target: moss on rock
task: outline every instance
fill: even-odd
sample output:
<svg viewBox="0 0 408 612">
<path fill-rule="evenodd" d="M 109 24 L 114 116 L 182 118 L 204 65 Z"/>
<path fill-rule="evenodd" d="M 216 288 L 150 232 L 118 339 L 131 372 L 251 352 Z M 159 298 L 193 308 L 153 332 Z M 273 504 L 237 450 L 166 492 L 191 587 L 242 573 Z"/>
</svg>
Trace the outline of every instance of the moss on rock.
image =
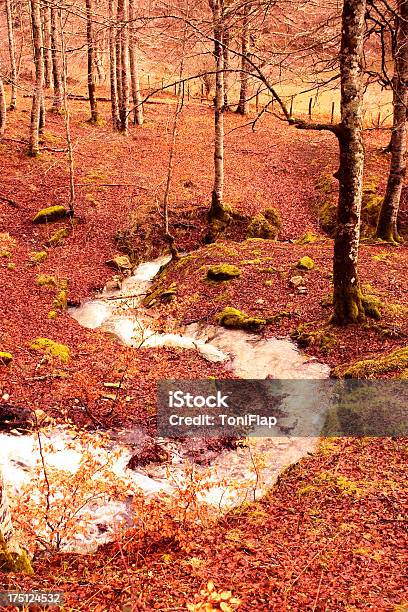
<svg viewBox="0 0 408 612">
<path fill-rule="evenodd" d="M 70 349 L 66 345 L 58 343 L 50 339 L 46 338 L 38 338 L 30 343 L 30 349 L 39 351 L 52 356 L 60 359 L 62 363 L 67 363 L 70 358 Z"/>
<path fill-rule="evenodd" d="M 57 246 L 63 244 L 64 240 L 64 239 L 68 237 L 70 232 L 67 228 L 61 228 L 52 234 L 52 235 L 47 242 L 47 246 Z"/>
<path fill-rule="evenodd" d="M 266 320 L 261 318 L 248 316 L 248 315 L 237 309 L 232 307 L 227 307 L 215 316 L 217 323 L 225 327 L 231 328 L 246 329 L 256 328 L 266 324 Z"/>
<path fill-rule="evenodd" d="M 239 277 L 241 274 L 241 270 L 237 266 L 229 264 L 219 264 L 210 267 L 207 272 L 207 278 L 214 281 L 224 281 Z"/>
<path fill-rule="evenodd" d="M 36 213 L 32 221 L 34 223 L 39 224 L 51 222 L 59 220 L 64 218 L 68 216 L 69 212 L 64 206 L 60 205 L 55 205 L 42 209 Z"/>
<path fill-rule="evenodd" d="M 47 251 L 35 251 L 31 252 L 29 257 L 29 261 L 32 265 L 36 265 L 42 263 L 47 259 L 48 255 Z"/>
<path fill-rule="evenodd" d="M 39 286 L 44 287 L 42 286 L 49 287 L 57 287 L 58 284 L 56 279 L 54 276 L 46 274 L 38 274 L 36 278 L 36 284 Z"/>
<path fill-rule="evenodd" d="M 4 351 L 0 351 L 0 365 L 9 365 L 13 360 L 13 356 L 11 353 Z"/>
<path fill-rule="evenodd" d="M 381 320 L 381 313 L 380 308 L 384 307 L 381 301 L 377 296 L 368 294 L 362 297 L 362 302 L 366 316 L 370 317 L 376 320 Z"/>
<path fill-rule="evenodd" d="M 308 256 L 304 256 L 297 262 L 296 267 L 300 269 L 306 270 L 310 270 L 314 268 L 315 265 L 313 259 Z"/>
<path fill-rule="evenodd" d="M 278 234 L 279 228 L 275 226 L 262 214 L 256 214 L 252 219 L 247 229 L 247 238 L 276 239 Z"/>
<path fill-rule="evenodd" d="M 323 328 L 313 331 L 309 331 L 308 328 L 310 324 L 306 323 L 298 326 L 296 330 L 290 336 L 296 341 L 300 347 L 305 348 L 312 346 L 316 346 L 323 352 L 329 352 L 336 342 L 336 337 L 325 328 Z"/>
<path fill-rule="evenodd" d="M 273 208 L 274 207 L 265 208 L 262 212 L 263 215 L 272 226 L 273 227 L 278 231 L 281 229 L 281 224 L 282 226 L 280 215 L 277 209 Z"/>
<path fill-rule="evenodd" d="M 65 310 L 67 309 L 68 299 L 68 294 L 66 289 L 61 289 L 57 294 L 53 302 L 53 310 Z"/>
<path fill-rule="evenodd" d="M 168 302 L 172 300 L 174 296 L 177 292 L 177 284 L 174 282 L 167 287 L 163 287 L 161 283 L 149 294 L 143 299 L 142 303 L 144 307 L 148 308 L 152 307 L 159 302 Z"/>
<path fill-rule="evenodd" d="M 34 574 L 32 566 L 27 552 L 20 545 L 17 541 L 15 535 L 12 535 L 10 539 L 7 542 L 0 530 L 0 571 L 4 572 L 23 573 L 30 575 Z"/>
<path fill-rule="evenodd" d="M 349 364 L 336 367 L 333 371 L 334 376 L 340 378 L 357 378 L 366 379 L 379 377 L 379 375 L 392 373 L 397 374 L 403 373 L 408 367 L 408 347 L 403 347 L 383 356 L 376 358 L 364 360 Z"/>
<path fill-rule="evenodd" d="M 311 231 L 307 231 L 306 233 L 302 235 L 299 239 L 295 240 L 295 244 L 299 244 L 302 245 L 314 243 L 319 240 L 319 236 Z"/>
</svg>

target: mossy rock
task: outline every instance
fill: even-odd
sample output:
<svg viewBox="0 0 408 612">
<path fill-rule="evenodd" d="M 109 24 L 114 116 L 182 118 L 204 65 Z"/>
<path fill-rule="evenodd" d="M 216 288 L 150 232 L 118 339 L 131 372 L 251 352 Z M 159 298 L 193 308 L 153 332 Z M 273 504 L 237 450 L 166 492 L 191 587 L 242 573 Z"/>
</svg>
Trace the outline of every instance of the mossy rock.
<svg viewBox="0 0 408 612">
<path fill-rule="evenodd" d="M 39 351 L 52 356 L 60 359 L 62 363 L 67 363 L 70 358 L 70 349 L 66 345 L 58 343 L 50 339 L 46 338 L 36 338 L 30 345 L 30 349 Z"/>
<path fill-rule="evenodd" d="M 295 331 L 291 335 L 292 339 L 296 341 L 301 348 L 307 348 L 311 346 L 316 346 L 324 353 L 329 352 L 334 346 L 336 342 L 335 336 L 324 328 L 319 329 L 315 331 L 308 331 L 308 323 L 299 325 Z"/>
<path fill-rule="evenodd" d="M 308 256 L 304 256 L 297 262 L 296 267 L 300 269 L 307 270 L 311 270 L 313 269 L 315 265 L 313 259 Z"/>
<path fill-rule="evenodd" d="M 64 206 L 60 205 L 55 205 L 42 209 L 36 213 L 32 221 L 33 223 L 38 224 L 53 222 L 64 218 L 68 216 L 69 212 Z"/>
<path fill-rule="evenodd" d="M 68 237 L 70 232 L 67 228 L 61 228 L 52 234 L 52 235 L 47 242 L 47 246 L 57 246 L 63 244 L 64 240 Z"/>
<path fill-rule="evenodd" d="M 319 236 L 314 233 L 310 231 L 307 231 L 304 235 L 299 238 L 299 239 L 295 240 L 295 244 L 303 245 L 308 244 L 314 243 L 319 240 Z"/>
<path fill-rule="evenodd" d="M 42 286 L 49 287 L 57 287 L 58 284 L 56 279 L 54 276 L 46 274 L 38 274 L 36 278 L 36 284 L 39 286 L 44 287 Z"/>
<path fill-rule="evenodd" d="M 362 303 L 366 316 L 370 317 L 376 320 L 381 320 L 381 310 L 379 309 L 383 307 L 382 301 L 376 296 L 367 294 L 362 297 Z"/>
<path fill-rule="evenodd" d="M 143 299 L 142 304 L 146 309 L 152 307 L 159 302 L 170 302 L 177 293 L 177 284 L 174 282 L 167 287 L 165 287 L 161 284 Z"/>
<path fill-rule="evenodd" d="M 249 329 L 258 327 L 266 324 L 266 320 L 261 318 L 248 316 L 248 315 L 237 309 L 232 307 L 226 307 L 223 311 L 217 314 L 215 318 L 218 324 L 228 328 Z"/>
<path fill-rule="evenodd" d="M 239 277 L 241 274 L 241 270 L 237 266 L 229 264 L 219 264 L 210 267 L 207 272 L 207 279 L 215 281 L 224 281 Z"/>
<path fill-rule="evenodd" d="M 277 209 L 273 208 L 274 207 L 270 207 L 263 210 L 262 214 L 273 227 L 278 231 L 280 230 L 282 225 L 280 215 Z"/>
<path fill-rule="evenodd" d="M 34 573 L 27 551 L 21 547 L 14 534 L 6 541 L 0 530 L 0 571 L 3 572 L 24 573 L 28 575 L 33 575 Z"/>
<path fill-rule="evenodd" d="M 53 302 L 53 310 L 65 310 L 67 309 L 68 301 L 68 294 L 66 289 L 61 289 L 57 294 Z"/>
<path fill-rule="evenodd" d="M 0 351 L 0 366 L 3 365 L 7 366 L 8 365 L 13 361 L 13 356 L 11 353 L 4 351 Z"/>
<path fill-rule="evenodd" d="M 270 223 L 267 219 L 263 214 L 256 214 L 252 219 L 247 229 L 247 238 L 276 239 L 279 229 Z"/>
<path fill-rule="evenodd" d="M 111 260 L 107 261 L 107 265 L 119 271 L 124 271 L 129 272 L 132 270 L 133 266 L 130 259 L 127 255 L 115 255 Z"/>
<path fill-rule="evenodd" d="M 402 374 L 408 367 L 408 347 L 403 347 L 383 356 L 376 358 L 359 361 L 352 364 L 338 366 L 333 371 L 333 376 L 340 378 L 349 378 L 366 379 L 377 378 L 379 375 L 392 373 L 395 374 Z"/>
<path fill-rule="evenodd" d="M 29 258 L 29 262 L 33 265 L 37 265 L 44 262 L 47 259 L 48 255 L 47 251 L 33 251 L 32 253 L 31 251 Z"/>
</svg>

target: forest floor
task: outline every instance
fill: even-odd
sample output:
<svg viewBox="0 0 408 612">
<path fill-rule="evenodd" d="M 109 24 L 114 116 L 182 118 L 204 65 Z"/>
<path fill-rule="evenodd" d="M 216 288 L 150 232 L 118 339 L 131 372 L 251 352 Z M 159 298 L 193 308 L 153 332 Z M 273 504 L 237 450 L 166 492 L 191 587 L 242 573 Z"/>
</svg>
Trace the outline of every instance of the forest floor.
<svg viewBox="0 0 408 612">
<path fill-rule="evenodd" d="M 41 409 L 58 420 L 69 418 L 80 426 L 144 425 L 155 412 L 156 381 L 164 378 L 227 377 L 231 374 L 221 365 L 207 363 L 198 354 L 178 349 L 128 349 L 101 332 L 84 329 L 64 311 L 49 319 L 56 293 L 67 284 L 70 304 L 92 297 L 115 273 L 105 263 L 117 253 L 116 232 L 137 227 L 130 244 L 139 260 L 153 259 L 164 247 L 159 209 L 166 178 L 173 105 L 161 103 L 147 105 L 145 126 L 131 129 L 129 138 L 111 132 L 107 105 L 101 105 L 107 125 L 91 126 L 83 103 L 72 101 L 77 202 L 75 222 L 63 221 L 40 226 L 31 223 L 36 211 L 47 206 L 68 203 L 68 178 L 63 117 L 48 113 L 41 157 L 32 160 L 25 155 L 29 104 L 25 99 L 21 109 L 10 114 L 7 135 L 0 145 L 1 195 L 14 201 L 16 206 L 0 199 L 0 232 L 9 233 L 12 241 L 0 246 L 8 254 L 0 258 L 1 331 L 0 350 L 13 353 L 12 366 L 0 367 L 0 389 L 3 402 Z M 46 555 L 35 562 L 35 578 L 11 576 L 1 580 L 7 588 L 27 587 L 60 588 L 67 592 L 68 610 L 119 610 L 131 600 L 139 609 L 182 610 L 211 578 L 220 590 L 229 589 L 242 600 L 241 610 L 397 610 L 404 602 L 403 582 L 404 522 L 401 509 L 407 448 L 404 440 L 378 439 L 325 441 L 316 455 L 308 457 L 284 474 L 267 498 L 222 518 L 216 530 L 202 528 L 192 535 L 189 546 L 172 536 L 135 543 L 126 551 L 111 546 L 101 555 L 87 557 Z M 210 107 L 191 102 L 181 114 L 171 195 L 170 218 L 180 251 L 193 253 L 168 269 L 164 285 L 176 283 L 177 293 L 171 303 L 157 307 L 161 329 L 172 330 L 194 320 L 213 322 L 218 312 L 228 305 L 271 321 L 262 332 L 266 337 L 318 332 L 302 340 L 307 352 L 332 366 L 380 356 L 406 345 L 408 304 L 406 279 L 408 248 L 366 243 L 361 246 L 360 275 L 364 291 L 380 299 L 382 320 L 340 329 L 329 324 L 333 241 L 320 230 L 316 205 L 322 197 L 321 186 L 336 169 L 337 149 L 333 135 L 292 129 L 267 114 L 254 131 L 233 113 L 226 116 L 226 201 L 241 215 L 251 216 L 273 205 L 283 220 L 278 240 L 245 240 L 245 225 L 238 221 L 216 245 L 205 246 L 205 214 L 209 204 L 212 176 L 212 115 Z M 386 132 L 366 132 L 366 182 L 373 182 L 382 194 L 389 158 L 381 152 L 389 136 Z M 46 361 L 29 345 L 40 336 L 68 345 L 71 356 L 68 364 Z M 226 283 L 208 283 L 205 272 L 214 262 L 238 265 L 242 276 Z M 288 282 L 297 273 L 296 262 L 306 255 L 313 259 L 316 267 L 304 273 L 306 293 L 299 294 Z M 104 400 L 104 383 L 123 379 L 125 384 L 114 402 Z M 67 227 L 69 234 L 59 245 L 44 247 L 56 230 Z M 295 242 L 311 231 L 318 241 L 305 244 Z M 32 263 L 32 253 L 48 252 L 44 262 Z M 39 275 L 52 275 L 51 285 L 38 285 Z"/>
</svg>

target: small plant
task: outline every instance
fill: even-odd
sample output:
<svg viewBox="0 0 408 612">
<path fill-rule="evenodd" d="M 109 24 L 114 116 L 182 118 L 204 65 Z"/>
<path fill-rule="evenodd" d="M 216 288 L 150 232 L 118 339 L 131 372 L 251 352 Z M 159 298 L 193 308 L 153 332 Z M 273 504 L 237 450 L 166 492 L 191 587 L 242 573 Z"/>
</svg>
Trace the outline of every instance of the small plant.
<svg viewBox="0 0 408 612">
<path fill-rule="evenodd" d="M 187 604 L 187 610 L 190 612 L 211 612 L 219 610 L 223 612 L 233 612 L 240 604 L 240 600 L 234 596 L 230 590 L 217 591 L 213 582 L 209 581 L 204 589 L 202 589 L 196 597 L 198 603 L 191 604 Z"/>
</svg>

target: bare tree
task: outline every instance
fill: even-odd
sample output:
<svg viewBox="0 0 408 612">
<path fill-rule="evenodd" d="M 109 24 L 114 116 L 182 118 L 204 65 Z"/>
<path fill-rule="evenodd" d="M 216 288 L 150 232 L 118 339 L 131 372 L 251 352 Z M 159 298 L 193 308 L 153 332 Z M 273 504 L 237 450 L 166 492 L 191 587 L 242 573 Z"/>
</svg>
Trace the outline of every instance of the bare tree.
<svg viewBox="0 0 408 612">
<path fill-rule="evenodd" d="M 117 59 L 116 50 L 116 31 L 114 25 L 114 0 L 109 0 L 109 37 L 110 83 L 111 105 L 112 124 L 114 129 L 118 129 L 119 127 L 118 93 L 117 78 L 117 67 L 116 63 Z"/>
<path fill-rule="evenodd" d="M 11 111 L 15 109 L 17 105 L 17 70 L 15 46 L 14 32 L 13 19 L 12 0 L 6 0 L 5 4 L 6 8 L 7 27 L 8 35 L 8 42 L 10 61 L 11 96 L 11 99 L 9 109 Z"/>
<path fill-rule="evenodd" d="M 223 52 L 224 74 L 224 111 L 230 111 L 229 102 L 229 90 L 230 76 L 229 72 L 230 66 L 230 53 L 229 49 L 230 43 L 230 34 L 229 30 L 228 25 L 225 24 L 223 34 Z"/>
<path fill-rule="evenodd" d="M 75 173 L 73 151 L 71 132 L 71 123 L 70 110 L 68 102 L 67 77 L 68 70 L 67 67 L 67 58 L 64 32 L 62 24 L 62 13 L 60 12 L 61 50 L 62 57 L 63 77 L 63 101 L 64 119 L 66 135 L 68 161 L 69 175 L 69 201 L 68 203 L 71 216 L 72 218 L 74 216 L 75 208 Z"/>
<path fill-rule="evenodd" d="M 231 219 L 228 208 L 224 204 L 223 199 L 224 177 L 224 59 L 222 43 L 222 39 L 224 27 L 224 21 L 223 0 L 210 0 L 210 7 L 212 12 L 214 47 L 214 53 L 216 72 L 215 97 L 214 100 L 214 131 L 215 135 L 214 152 L 214 182 L 212 194 L 212 199 L 208 217 L 210 225 L 210 231 L 207 237 L 208 241 L 214 240 L 218 233 L 224 229 Z"/>
<path fill-rule="evenodd" d="M 92 0 L 86 0 L 86 22 L 87 44 L 87 80 L 91 114 L 90 122 L 96 124 L 99 120 L 96 95 L 95 78 L 95 42 L 93 28 L 93 4 Z"/>
<path fill-rule="evenodd" d="M 134 125 L 143 125 L 143 107 L 141 101 L 139 77 L 136 42 L 133 31 L 134 19 L 134 0 L 129 0 L 129 10 L 130 34 L 129 47 L 130 67 L 131 77 L 132 95 L 134 110 Z"/>
<path fill-rule="evenodd" d="M 61 10 L 51 5 L 50 10 L 50 21 L 51 29 L 50 33 L 51 47 L 52 69 L 53 91 L 53 101 L 52 110 L 55 112 L 60 112 L 62 108 L 62 95 L 61 72 L 59 57 L 59 40 L 57 14 Z"/>
<path fill-rule="evenodd" d="M 119 64 L 120 84 L 118 88 L 119 94 L 119 129 L 125 136 L 128 132 L 129 102 L 129 39 L 128 12 L 128 4 L 127 0 L 118 0 L 117 10 L 119 34 L 118 32 L 119 46 Z"/>
<path fill-rule="evenodd" d="M 394 56 L 393 99 L 393 124 L 390 148 L 391 153 L 390 168 L 385 197 L 380 212 L 377 229 L 377 237 L 390 242 L 399 243 L 401 239 L 398 234 L 397 220 L 403 184 L 406 172 L 407 132 L 406 124 L 407 118 L 408 90 L 408 0 L 397 0 L 397 13 L 395 18 L 396 34 L 396 40 Z"/>
<path fill-rule="evenodd" d="M 43 48 L 41 18 L 41 11 L 40 0 L 30 0 L 31 16 L 33 41 L 35 72 L 35 81 L 33 90 L 29 144 L 28 154 L 31 156 L 37 156 L 39 153 L 39 135 L 41 123 L 41 108 L 43 101 L 44 67 L 43 58 Z"/>
<path fill-rule="evenodd" d="M 248 65 L 247 58 L 249 54 L 249 6 L 248 2 L 245 2 L 243 8 L 242 28 L 241 37 L 241 61 L 240 84 L 240 91 L 239 102 L 236 111 L 239 114 L 244 115 L 248 114 Z"/>
<path fill-rule="evenodd" d="M 44 55 L 44 85 L 47 89 L 51 87 L 52 75 L 52 67 L 51 44 L 51 29 L 50 8 L 46 3 L 42 7 L 43 40 L 44 44 L 43 57 Z"/>
<path fill-rule="evenodd" d="M 333 280 L 334 288 L 334 309 L 333 322 L 340 325 L 363 320 L 365 313 L 362 293 L 360 288 L 357 268 L 360 232 L 360 220 L 364 159 L 364 152 L 362 138 L 362 114 L 363 88 L 362 69 L 366 0 L 344 0 L 342 19 L 342 31 L 340 57 L 341 89 L 341 121 L 337 133 L 340 150 L 340 163 L 337 175 L 339 182 L 339 196 L 334 248 Z"/>
</svg>

